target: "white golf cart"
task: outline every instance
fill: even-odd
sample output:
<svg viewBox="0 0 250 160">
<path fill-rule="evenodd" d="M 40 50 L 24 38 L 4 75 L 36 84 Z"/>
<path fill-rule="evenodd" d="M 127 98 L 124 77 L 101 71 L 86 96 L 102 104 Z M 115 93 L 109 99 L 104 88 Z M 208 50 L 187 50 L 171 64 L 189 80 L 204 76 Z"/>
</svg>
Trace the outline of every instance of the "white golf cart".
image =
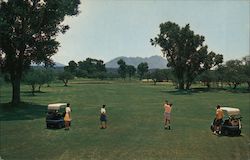
<svg viewBox="0 0 250 160">
<path fill-rule="evenodd" d="M 67 103 L 56 103 L 54 104 L 50 104 L 48 105 L 48 109 L 46 117 L 46 124 L 47 128 L 61 128 L 65 127 L 64 120 L 65 109 L 67 105 Z"/>
<path fill-rule="evenodd" d="M 231 136 L 239 136 L 241 133 L 242 126 L 241 121 L 240 110 L 239 108 L 225 107 L 221 107 L 224 113 L 223 123 L 222 124 L 221 133 L 222 135 Z M 211 130 L 214 131 L 215 129 L 215 120 L 211 125 Z"/>
</svg>

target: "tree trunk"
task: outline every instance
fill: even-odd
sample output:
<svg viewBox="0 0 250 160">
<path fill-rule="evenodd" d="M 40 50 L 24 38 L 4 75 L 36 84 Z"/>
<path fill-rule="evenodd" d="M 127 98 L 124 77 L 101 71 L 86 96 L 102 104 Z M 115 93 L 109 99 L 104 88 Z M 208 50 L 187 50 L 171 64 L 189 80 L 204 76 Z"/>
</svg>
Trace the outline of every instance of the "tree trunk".
<svg viewBox="0 0 250 160">
<path fill-rule="evenodd" d="M 247 81 L 248 86 L 248 90 L 250 90 L 250 81 Z"/>
<path fill-rule="evenodd" d="M 153 79 L 154 85 L 156 85 L 157 81 L 155 79 L 154 81 Z"/>
<path fill-rule="evenodd" d="M 240 84 L 238 83 L 233 83 L 234 86 L 233 89 L 237 89 L 235 88 Z"/>
<path fill-rule="evenodd" d="M 20 98 L 20 86 L 21 78 L 12 76 L 11 80 L 12 82 L 11 81 L 12 85 L 12 104 L 16 104 L 20 103 L 21 99 Z"/>
<path fill-rule="evenodd" d="M 191 86 L 191 82 L 187 82 L 186 85 L 186 90 L 189 90 Z"/>
<path fill-rule="evenodd" d="M 67 86 L 68 80 L 63 80 L 65 88 Z"/>
<path fill-rule="evenodd" d="M 182 90 L 184 90 L 184 82 L 179 82 L 178 88 Z"/>
<path fill-rule="evenodd" d="M 208 83 L 207 81 L 206 85 L 209 90 L 211 86 L 209 81 Z"/>
<path fill-rule="evenodd" d="M 32 85 L 32 96 L 35 96 L 35 93 L 34 95 L 35 91 L 35 85 Z"/>
<path fill-rule="evenodd" d="M 224 84 L 222 80 L 221 83 L 221 88 L 224 88 Z"/>
</svg>

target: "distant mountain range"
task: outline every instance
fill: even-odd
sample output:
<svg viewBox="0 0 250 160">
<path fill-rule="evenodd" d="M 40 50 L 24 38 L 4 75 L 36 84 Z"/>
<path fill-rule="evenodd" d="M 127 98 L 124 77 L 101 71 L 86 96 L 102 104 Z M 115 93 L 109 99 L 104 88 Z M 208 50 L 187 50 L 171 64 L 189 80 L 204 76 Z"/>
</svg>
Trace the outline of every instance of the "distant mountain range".
<svg viewBox="0 0 250 160">
<path fill-rule="evenodd" d="M 119 65 L 116 63 L 121 59 L 123 59 L 126 63 L 128 65 L 132 65 L 137 68 L 138 65 L 143 62 L 147 62 L 149 67 L 149 69 L 163 69 L 167 68 L 167 60 L 160 56 L 155 55 L 155 56 L 148 57 L 144 58 L 140 57 L 119 57 L 115 58 L 110 61 L 106 63 L 105 64 L 106 68 L 119 68 Z"/>
<path fill-rule="evenodd" d="M 65 65 L 61 63 L 57 62 L 54 63 L 56 64 L 52 67 L 64 67 Z M 32 63 L 31 66 L 35 66 L 33 67 L 40 66 L 44 66 L 44 63 L 38 64 L 40 65 Z"/>
</svg>

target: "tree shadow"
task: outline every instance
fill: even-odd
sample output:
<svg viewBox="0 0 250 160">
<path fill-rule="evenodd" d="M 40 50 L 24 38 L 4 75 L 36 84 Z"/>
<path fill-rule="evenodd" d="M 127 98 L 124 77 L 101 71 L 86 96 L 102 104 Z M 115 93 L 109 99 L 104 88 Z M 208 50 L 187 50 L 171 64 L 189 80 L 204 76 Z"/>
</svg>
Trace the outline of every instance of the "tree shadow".
<svg viewBox="0 0 250 160">
<path fill-rule="evenodd" d="M 164 93 L 168 93 L 174 95 L 189 95 L 196 94 L 200 93 L 215 92 L 223 91 L 233 93 L 250 93 L 250 91 L 246 89 L 234 89 L 218 88 L 193 88 L 189 90 L 177 90 L 179 89 L 173 90 L 163 90 L 160 92 Z"/>
<path fill-rule="evenodd" d="M 48 92 L 40 91 L 35 91 L 33 96 L 32 91 L 21 91 L 22 95 L 22 96 L 27 97 L 35 97 L 41 95 L 39 94 L 44 94 Z"/>
<path fill-rule="evenodd" d="M 0 103 L 0 121 L 5 121 L 24 120 L 32 120 L 40 118 L 45 118 L 47 109 L 47 106 L 43 105 L 38 105 L 38 104 L 22 102 L 18 105 L 13 105 L 10 103 Z"/>
<path fill-rule="evenodd" d="M 189 91 L 181 90 L 163 90 L 159 92 L 171 94 L 174 95 L 189 95 L 193 94 Z"/>
<path fill-rule="evenodd" d="M 32 94 L 32 91 L 21 91 L 21 93 L 30 94 Z M 43 94 L 48 92 L 40 91 L 35 91 L 34 93 Z"/>
</svg>

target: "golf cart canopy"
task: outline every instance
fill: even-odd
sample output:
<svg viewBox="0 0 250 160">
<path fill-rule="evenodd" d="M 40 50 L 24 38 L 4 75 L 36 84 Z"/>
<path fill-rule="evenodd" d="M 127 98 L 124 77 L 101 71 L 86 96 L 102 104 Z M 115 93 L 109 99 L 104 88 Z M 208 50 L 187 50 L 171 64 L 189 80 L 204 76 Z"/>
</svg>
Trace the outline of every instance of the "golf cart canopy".
<svg viewBox="0 0 250 160">
<path fill-rule="evenodd" d="M 238 108 L 225 107 L 221 107 L 222 110 L 228 114 L 228 116 L 233 116 L 240 115 L 240 109 Z"/>
<path fill-rule="evenodd" d="M 67 105 L 67 103 L 55 103 L 53 104 L 49 104 L 48 106 L 48 110 L 58 110 L 63 107 L 66 107 Z"/>
</svg>

